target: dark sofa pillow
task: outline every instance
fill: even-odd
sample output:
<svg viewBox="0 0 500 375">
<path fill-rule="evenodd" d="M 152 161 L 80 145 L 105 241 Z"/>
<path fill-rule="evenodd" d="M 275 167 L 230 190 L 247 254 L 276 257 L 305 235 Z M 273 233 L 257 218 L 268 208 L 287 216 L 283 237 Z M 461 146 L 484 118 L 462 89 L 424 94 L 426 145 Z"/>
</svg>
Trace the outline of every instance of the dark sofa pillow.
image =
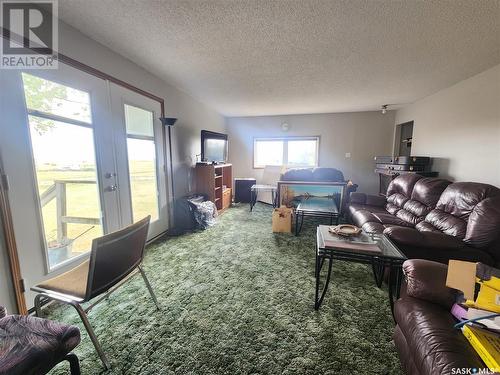
<svg viewBox="0 0 500 375">
<path fill-rule="evenodd" d="M 313 181 L 313 175 L 312 168 L 293 168 L 295 169 L 290 169 L 283 173 L 281 177 L 281 181 Z"/>
<path fill-rule="evenodd" d="M 323 168 L 319 167 L 313 169 L 312 172 L 313 177 L 313 181 L 324 182 L 344 182 L 344 177 L 343 173 L 339 170 L 334 168 Z"/>
</svg>

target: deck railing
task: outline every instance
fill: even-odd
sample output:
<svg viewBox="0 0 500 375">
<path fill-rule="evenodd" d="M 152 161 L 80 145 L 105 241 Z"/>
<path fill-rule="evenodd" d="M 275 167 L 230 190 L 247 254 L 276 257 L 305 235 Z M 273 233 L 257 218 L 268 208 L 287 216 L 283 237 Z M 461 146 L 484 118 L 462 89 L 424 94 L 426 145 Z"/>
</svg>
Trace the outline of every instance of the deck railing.
<svg viewBox="0 0 500 375">
<path fill-rule="evenodd" d="M 75 216 L 67 216 L 67 184 L 96 184 L 96 180 L 55 180 L 53 184 L 40 195 L 40 200 L 42 208 L 50 202 L 55 199 L 56 201 L 57 242 L 60 244 L 67 243 L 68 237 L 67 224 L 78 224 L 101 225 L 101 218 L 95 218 Z"/>
</svg>

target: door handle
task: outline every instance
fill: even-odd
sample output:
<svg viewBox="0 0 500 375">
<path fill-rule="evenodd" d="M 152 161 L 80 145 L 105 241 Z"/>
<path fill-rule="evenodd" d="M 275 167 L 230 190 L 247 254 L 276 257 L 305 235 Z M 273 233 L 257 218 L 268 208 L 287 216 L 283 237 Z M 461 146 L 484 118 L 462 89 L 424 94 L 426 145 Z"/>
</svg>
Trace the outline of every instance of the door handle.
<svg viewBox="0 0 500 375">
<path fill-rule="evenodd" d="M 106 190 L 106 191 L 111 192 L 116 191 L 117 189 L 117 185 L 111 185 L 107 187 Z"/>
<path fill-rule="evenodd" d="M 105 172 L 105 178 L 109 179 L 115 177 L 116 177 L 116 173 L 111 172 L 107 172 L 106 174 Z"/>
</svg>

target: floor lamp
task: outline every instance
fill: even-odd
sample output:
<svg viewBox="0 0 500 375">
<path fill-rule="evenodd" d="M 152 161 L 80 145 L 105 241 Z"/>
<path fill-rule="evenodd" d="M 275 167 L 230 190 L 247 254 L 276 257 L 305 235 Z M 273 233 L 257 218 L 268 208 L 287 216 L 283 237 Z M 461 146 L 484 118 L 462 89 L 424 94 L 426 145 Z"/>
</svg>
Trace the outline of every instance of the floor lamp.
<svg viewBox="0 0 500 375">
<path fill-rule="evenodd" d="M 171 127 L 176 123 L 177 119 L 178 118 L 160 117 L 159 119 L 164 127 L 168 129 L 168 144 L 170 164 L 171 185 L 172 193 L 172 203 L 174 200 L 174 184 L 173 171 L 172 150 L 171 131 Z"/>
</svg>

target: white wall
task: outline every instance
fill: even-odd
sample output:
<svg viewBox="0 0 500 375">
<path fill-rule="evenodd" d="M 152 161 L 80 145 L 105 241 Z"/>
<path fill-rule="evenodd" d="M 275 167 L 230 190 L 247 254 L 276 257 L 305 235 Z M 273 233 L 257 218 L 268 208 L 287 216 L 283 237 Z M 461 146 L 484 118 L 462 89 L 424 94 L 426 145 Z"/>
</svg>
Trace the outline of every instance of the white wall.
<svg viewBox="0 0 500 375">
<path fill-rule="evenodd" d="M 473 181 L 489 183 L 500 187 L 500 64 L 492 68 L 396 111 L 396 125 L 413 119 L 414 123 L 412 150 L 412 155 L 426 155 L 434 158 L 434 164 L 433 169 L 440 172 L 440 176 L 459 181 Z"/>
<path fill-rule="evenodd" d="M 389 111 L 385 116 L 378 112 L 369 112 L 320 114 L 227 118 L 227 127 L 230 138 L 229 149 L 229 159 L 233 166 L 233 176 L 238 177 L 254 177 L 258 179 L 262 176 L 262 169 L 253 169 L 253 137 L 301 136 L 320 136 L 319 162 L 321 167 L 333 167 L 342 171 L 346 179 L 352 179 L 354 183 L 360 184 L 358 191 L 373 193 L 378 192 L 378 178 L 374 171 L 374 155 L 391 155 L 394 123 L 394 113 Z M 282 131 L 281 126 L 284 121 L 291 126 L 288 132 Z M 351 153 L 351 158 L 346 158 L 345 153 Z"/>
</svg>

